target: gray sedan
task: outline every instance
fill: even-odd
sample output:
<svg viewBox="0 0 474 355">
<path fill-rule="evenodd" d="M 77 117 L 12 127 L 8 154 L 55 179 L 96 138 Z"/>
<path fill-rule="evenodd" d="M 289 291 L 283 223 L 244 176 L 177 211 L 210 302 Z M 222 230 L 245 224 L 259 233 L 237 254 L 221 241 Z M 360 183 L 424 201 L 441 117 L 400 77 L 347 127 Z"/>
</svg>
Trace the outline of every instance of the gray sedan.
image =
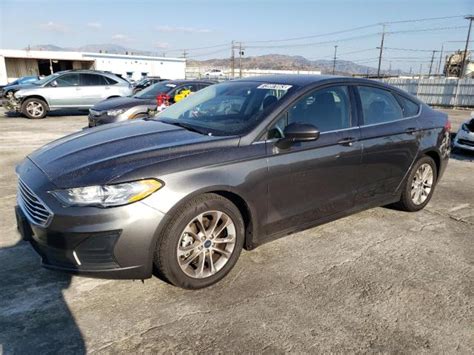
<svg viewBox="0 0 474 355">
<path fill-rule="evenodd" d="M 157 83 L 139 92 L 132 97 L 114 98 L 100 102 L 89 110 L 89 127 L 93 127 L 105 124 L 119 122 L 147 117 L 149 112 L 157 110 L 157 105 L 161 105 L 160 100 L 165 101 L 167 105 L 175 103 L 186 96 L 215 83 L 207 80 L 174 80 L 172 81 L 165 81 Z"/>
</svg>

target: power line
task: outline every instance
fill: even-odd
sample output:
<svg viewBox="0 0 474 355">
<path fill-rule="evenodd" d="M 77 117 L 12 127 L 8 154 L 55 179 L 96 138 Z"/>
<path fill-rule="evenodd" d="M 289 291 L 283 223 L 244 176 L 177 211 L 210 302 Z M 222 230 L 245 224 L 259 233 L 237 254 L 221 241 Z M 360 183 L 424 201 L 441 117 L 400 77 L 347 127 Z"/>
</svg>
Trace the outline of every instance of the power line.
<svg viewBox="0 0 474 355">
<path fill-rule="evenodd" d="M 449 26 L 445 27 L 437 27 L 420 29 L 408 30 L 404 30 L 385 32 L 388 34 L 392 34 L 411 33 L 421 32 L 434 31 L 446 30 L 457 29 L 463 29 L 469 27 L 467 26 Z"/>
</svg>

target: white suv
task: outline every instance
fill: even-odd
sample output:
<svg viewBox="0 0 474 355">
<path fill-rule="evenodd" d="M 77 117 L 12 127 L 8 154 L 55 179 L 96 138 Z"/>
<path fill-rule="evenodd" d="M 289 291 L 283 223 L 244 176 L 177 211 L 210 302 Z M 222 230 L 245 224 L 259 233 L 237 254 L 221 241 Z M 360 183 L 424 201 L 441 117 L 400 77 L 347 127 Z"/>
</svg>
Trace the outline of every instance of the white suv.
<svg viewBox="0 0 474 355">
<path fill-rule="evenodd" d="M 72 70 L 55 73 L 43 79 L 30 84 L 13 86 L 9 91 L 8 95 L 4 99 L 3 106 L 9 111 L 15 111 L 20 112 L 29 118 L 36 119 L 44 118 L 48 112 L 55 109 L 70 108 L 89 108 L 101 101 L 113 97 L 124 97 L 132 94 L 132 85 L 123 79 L 113 74 L 102 72 L 87 70 Z"/>
</svg>

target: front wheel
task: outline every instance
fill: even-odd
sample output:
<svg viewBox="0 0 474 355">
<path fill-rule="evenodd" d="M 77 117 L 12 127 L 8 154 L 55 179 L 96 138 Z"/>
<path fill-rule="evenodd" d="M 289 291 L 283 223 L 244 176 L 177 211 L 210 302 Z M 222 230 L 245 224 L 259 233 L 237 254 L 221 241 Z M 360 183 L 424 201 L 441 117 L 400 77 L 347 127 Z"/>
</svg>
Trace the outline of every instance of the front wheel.
<svg viewBox="0 0 474 355">
<path fill-rule="evenodd" d="M 165 229 L 157 244 L 154 261 L 158 276 L 176 286 L 189 289 L 197 289 L 209 286 L 221 280 L 235 265 L 242 249 L 244 241 L 244 223 L 237 207 L 231 202 L 222 196 L 214 194 L 205 194 L 190 201 L 177 211 Z"/>
<path fill-rule="evenodd" d="M 48 111 L 48 109 L 47 105 L 43 100 L 35 98 L 31 98 L 24 101 L 21 107 L 21 111 L 27 118 L 32 119 L 41 119 L 45 117 Z"/>
<path fill-rule="evenodd" d="M 432 157 L 424 156 L 415 163 L 407 179 L 405 187 L 398 205 L 402 210 L 413 212 L 423 209 L 428 203 L 432 197 L 437 179 L 437 167 Z"/>
</svg>

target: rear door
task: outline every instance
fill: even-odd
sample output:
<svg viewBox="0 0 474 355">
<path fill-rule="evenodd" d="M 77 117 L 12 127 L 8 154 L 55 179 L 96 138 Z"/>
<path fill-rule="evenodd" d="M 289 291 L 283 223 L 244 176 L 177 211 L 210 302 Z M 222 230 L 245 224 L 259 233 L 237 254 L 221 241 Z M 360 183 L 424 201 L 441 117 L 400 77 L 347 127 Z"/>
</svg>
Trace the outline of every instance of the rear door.
<svg viewBox="0 0 474 355">
<path fill-rule="evenodd" d="M 82 89 L 81 92 L 81 104 L 84 106 L 92 106 L 101 101 L 111 96 L 110 87 L 105 77 L 98 74 L 83 73 L 80 74 L 81 84 Z"/>
<path fill-rule="evenodd" d="M 355 109 L 351 102 L 352 93 L 349 87 L 344 85 L 336 85 L 313 91 L 297 101 L 270 129 L 267 136 L 268 172 L 269 177 L 268 188 L 268 218 L 265 229 L 268 234 L 274 234 L 298 228 L 315 221 L 353 207 L 358 181 L 358 173 L 360 169 L 361 149 Z M 286 126 L 294 122 L 311 124 L 317 127 L 321 133 L 319 139 L 312 141 L 295 143 L 284 149 L 278 147 L 277 142 L 282 135 Z"/>
<path fill-rule="evenodd" d="M 357 86 L 359 110 L 362 119 L 361 126 L 361 133 L 362 151 L 361 184 L 356 199 L 357 204 L 375 200 L 383 201 L 395 194 L 409 170 L 417 155 L 419 146 L 419 136 L 418 109 L 407 109 L 396 95 L 388 90 L 373 86 Z"/>
</svg>

